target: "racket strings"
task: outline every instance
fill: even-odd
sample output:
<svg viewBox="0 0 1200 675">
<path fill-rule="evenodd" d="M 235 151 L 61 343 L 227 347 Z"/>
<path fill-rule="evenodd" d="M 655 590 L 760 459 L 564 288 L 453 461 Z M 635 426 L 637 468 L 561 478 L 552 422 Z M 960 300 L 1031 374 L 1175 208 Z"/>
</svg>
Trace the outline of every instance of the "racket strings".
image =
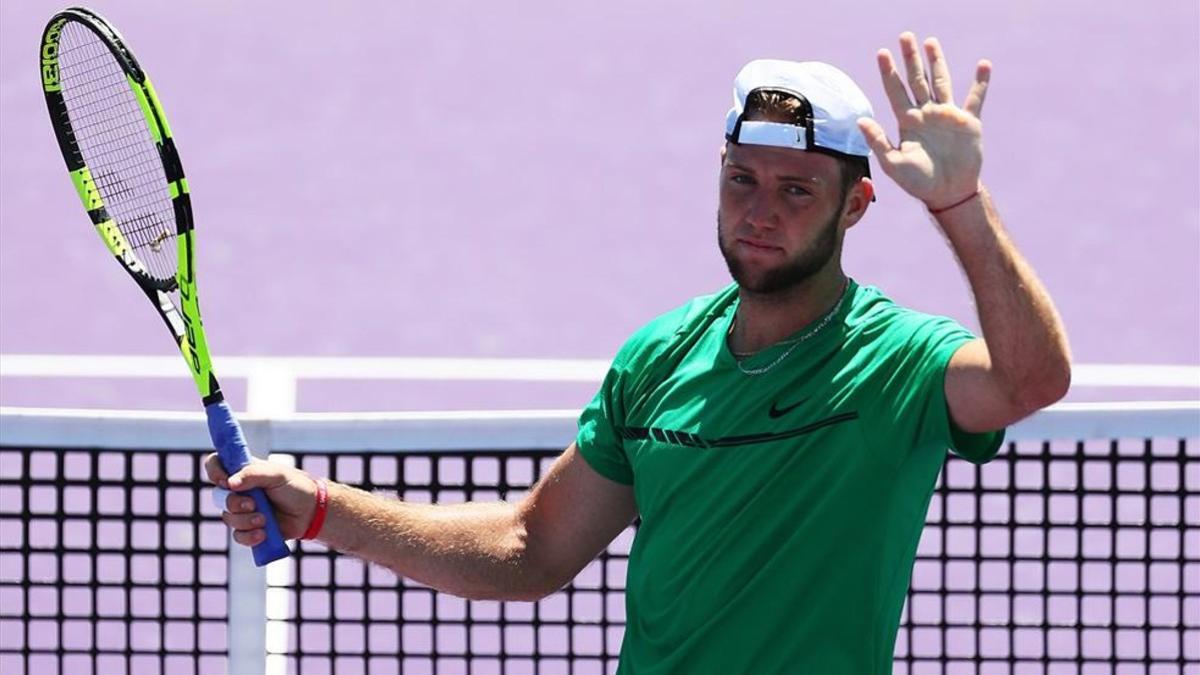
<svg viewBox="0 0 1200 675">
<path fill-rule="evenodd" d="M 139 129 L 132 128 L 129 134 L 115 138 L 111 141 L 96 144 L 92 157 L 98 161 L 97 165 L 102 166 L 104 162 L 109 160 L 118 161 L 126 161 L 134 158 L 129 155 L 128 143 L 139 136 Z M 146 158 L 130 168 L 139 170 L 136 174 L 130 173 L 131 177 L 151 176 L 156 177 L 163 175 L 161 162 L 156 159 L 152 160 Z M 132 127 L 135 125 L 124 125 Z"/>
<path fill-rule="evenodd" d="M 162 273 L 161 256 L 145 255 L 144 248 L 153 242 L 152 253 L 162 250 L 162 231 L 173 232 L 169 222 L 163 228 L 164 219 L 150 216 L 145 206 L 162 208 L 162 204 L 149 203 L 143 198 L 138 204 L 139 187 L 152 187 L 161 192 L 165 178 L 155 150 L 144 152 L 149 136 L 140 108 L 131 111 L 132 105 L 125 106 L 124 122 L 119 124 L 110 123 L 112 109 L 122 103 L 137 104 L 126 82 L 102 44 L 93 43 L 99 50 L 89 50 L 81 64 L 92 64 L 84 68 L 68 68 L 68 76 L 76 91 L 94 94 L 89 98 L 72 95 L 71 100 L 84 102 L 77 109 L 90 111 L 79 115 L 97 118 L 91 124 L 76 126 L 76 133 L 84 138 L 93 140 L 91 152 L 86 152 L 86 142 L 80 142 L 88 164 L 94 168 L 93 177 L 119 227 L 134 248 L 138 249 L 156 277 L 173 276 L 173 265 L 168 265 L 166 274 Z M 132 217 L 123 217 L 121 206 L 131 199 L 137 207 Z M 93 93 L 106 88 L 108 93 L 99 97 Z M 75 78 L 78 72 L 90 77 Z"/>
<path fill-rule="evenodd" d="M 60 58 L 60 79 L 64 72 L 69 73 L 73 81 L 73 86 L 99 91 L 101 86 L 109 84 L 112 80 L 112 74 L 111 69 L 116 65 L 107 63 L 96 55 L 96 60 L 100 65 L 84 69 L 80 67 L 72 67 L 69 61 L 65 62 Z M 89 100 L 84 101 L 76 97 L 76 103 L 79 107 L 77 111 L 73 111 L 71 116 L 73 120 L 80 120 L 97 117 L 106 113 L 110 110 L 113 101 L 124 98 L 123 92 L 110 88 L 102 95 L 95 93 Z M 92 112 L 84 113 L 89 108 Z"/>
<path fill-rule="evenodd" d="M 69 23 L 63 30 L 59 52 L 59 74 L 68 117 L 76 142 L 109 214 L 150 276 L 157 281 L 168 284 L 173 279 L 177 268 L 175 216 L 160 155 L 140 105 L 121 67 L 101 40 L 87 28 Z"/>
<path fill-rule="evenodd" d="M 106 95 L 82 104 L 77 112 L 72 112 L 71 117 L 73 128 L 87 130 L 98 123 L 91 121 L 84 123 L 89 120 L 98 120 L 101 125 L 105 120 L 104 116 L 109 110 L 113 102 L 121 98 L 124 94 L 119 91 L 112 91 Z M 91 80 L 84 84 L 88 85 L 96 84 L 97 80 Z M 83 112 L 88 109 L 91 112 Z"/>
</svg>

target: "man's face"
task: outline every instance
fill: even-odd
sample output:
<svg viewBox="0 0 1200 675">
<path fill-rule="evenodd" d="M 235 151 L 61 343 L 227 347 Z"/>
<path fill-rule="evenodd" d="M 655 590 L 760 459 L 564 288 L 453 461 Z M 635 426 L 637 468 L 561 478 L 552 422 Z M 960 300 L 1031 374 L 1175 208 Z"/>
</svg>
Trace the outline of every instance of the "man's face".
<svg viewBox="0 0 1200 675">
<path fill-rule="evenodd" d="M 776 147 L 728 143 L 721 167 L 718 218 L 718 244 L 733 278 L 745 290 L 761 294 L 771 294 L 794 288 L 828 266 L 839 253 L 843 232 L 843 208 L 845 201 L 841 192 L 841 167 L 836 159 L 823 154 Z"/>
</svg>

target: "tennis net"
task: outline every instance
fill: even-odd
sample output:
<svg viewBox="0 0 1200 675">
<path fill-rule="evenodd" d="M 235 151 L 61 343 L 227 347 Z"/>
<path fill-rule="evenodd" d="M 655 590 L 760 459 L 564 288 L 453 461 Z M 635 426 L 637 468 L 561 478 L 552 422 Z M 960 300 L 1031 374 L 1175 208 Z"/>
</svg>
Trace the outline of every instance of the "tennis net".
<svg viewBox="0 0 1200 675">
<path fill-rule="evenodd" d="M 613 671 L 624 627 L 623 580 L 634 528 L 627 530 L 567 588 L 538 603 L 469 602 L 439 593 L 304 542 L 292 559 L 256 571 L 240 548 L 232 549 L 197 474 L 208 436 L 199 416 L 2 409 L 0 413 L 0 672 L 206 672 L 605 673 Z M 895 649 L 896 673 L 1200 672 L 1200 403 L 1065 406 L 1042 413 L 1011 430 L 1006 450 L 982 468 L 948 457 L 931 504 Z M 488 500 L 515 496 L 533 484 L 573 434 L 573 412 L 311 416 L 249 419 L 245 425 L 252 446 L 322 475 L 414 501 Z"/>
</svg>

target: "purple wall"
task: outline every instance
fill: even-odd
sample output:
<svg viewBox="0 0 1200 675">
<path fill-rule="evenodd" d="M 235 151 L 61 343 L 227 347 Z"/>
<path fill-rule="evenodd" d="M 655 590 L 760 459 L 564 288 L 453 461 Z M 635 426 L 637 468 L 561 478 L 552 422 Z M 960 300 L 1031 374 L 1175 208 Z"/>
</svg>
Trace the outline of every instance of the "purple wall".
<svg viewBox="0 0 1200 675">
<path fill-rule="evenodd" d="M 1200 123 L 1200 11 L 1196 2 L 987 2 L 878 2 L 864 8 L 773 2 L 748 9 L 742 4 L 649 3 L 525 4 L 522 14 L 480 10 L 475 3 L 314 3 L 297 12 L 289 5 L 233 2 L 123 3 L 92 3 L 121 29 L 153 78 L 172 122 L 192 189 L 200 238 L 200 285 L 218 367 L 221 355 L 423 355 L 606 358 L 643 321 L 728 280 L 714 242 L 716 157 L 734 73 L 748 59 L 763 56 L 826 60 L 846 69 L 864 87 L 889 129 L 894 128 L 874 67 L 874 52 L 906 28 L 943 39 L 962 95 L 976 58 L 992 58 L 996 72 L 986 108 L 986 178 L 1017 242 L 1047 283 L 1067 321 L 1077 361 L 1200 364 Z M 72 193 L 47 122 L 35 69 L 39 30 L 60 3 L 24 0 L 0 6 L 0 353 L 171 353 L 157 318 L 96 240 Z M 970 294 L 951 254 L 919 206 L 880 175 L 880 199 L 848 239 L 846 269 L 904 302 L 975 324 Z M 0 401 L 17 402 L 11 384 Z"/>
</svg>

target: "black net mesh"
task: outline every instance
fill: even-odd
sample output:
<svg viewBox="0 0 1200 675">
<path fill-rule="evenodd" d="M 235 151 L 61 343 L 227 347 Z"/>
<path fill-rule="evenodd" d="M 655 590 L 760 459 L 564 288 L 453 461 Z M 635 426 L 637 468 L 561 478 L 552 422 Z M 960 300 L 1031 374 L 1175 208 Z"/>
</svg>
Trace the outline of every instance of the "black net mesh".
<svg viewBox="0 0 1200 675">
<path fill-rule="evenodd" d="M 536 603 L 473 602 L 437 593 L 380 569 L 368 567 L 305 541 L 299 549 L 288 585 L 274 590 L 286 594 L 284 615 L 271 617 L 285 622 L 287 640 L 278 651 L 286 655 L 289 667 L 308 673 L 364 671 L 506 673 L 604 673 L 613 671 L 623 632 L 625 569 L 634 531 L 630 527 L 565 590 Z M 548 451 L 511 452 L 507 451 L 393 456 L 367 456 L 307 454 L 295 455 L 298 465 L 314 473 L 415 502 L 487 501 L 519 495 L 531 486 L 559 453 Z"/>
<path fill-rule="evenodd" d="M 956 460 L 947 461 L 929 510 L 896 649 L 898 673 L 978 672 L 983 673 L 1179 673 L 1200 667 L 1200 454 L 1193 440 L 1158 439 L 1011 443 L 1008 452 L 982 467 Z"/>
<path fill-rule="evenodd" d="M 69 20 L 62 30 L 59 53 L 59 75 L 68 115 L 75 139 L 107 210 L 151 277 L 161 282 L 167 282 L 174 278 L 177 265 L 175 216 L 163 163 L 139 103 L 122 69 L 106 46 L 93 31 Z"/>
<path fill-rule="evenodd" d="M 983 468 L 950 458 L 933 497 L 895 650 L 896 673 L 1194 673 L 1200 671 L 1200 454 L 1194 441 L 1159 440 L 1016 443 Z M 197 455 L 189 453 L 58 452 L 4 449 L 0 455 L 0 672 L 224 672 L 226 535 L 196 481 Z M 434 592 L 306 542 L 282 569 L 286 580 L 268 590 L 267 645 L 275 663 L 282 659 L 290 673 L 607 673 L 613 671 L 624 625 L 623 589 L 632 527 L 566 589 L 538 603 L 469 602 Z M 414 501 L 486 500 L 515 496 L 533 483 L 558 453 L 535 450 L 385 454 L 313 453 L 292 455 L 300 466 L 319 474 Z"/>
<path fill-rule="evenodd" d="M 177 672 L 224 672 L 226 663 L 227 535 L 199 480 L 199 454 L 186 452 L 63 451 L 0 449 L 0 673 Z"/>
</svg>

